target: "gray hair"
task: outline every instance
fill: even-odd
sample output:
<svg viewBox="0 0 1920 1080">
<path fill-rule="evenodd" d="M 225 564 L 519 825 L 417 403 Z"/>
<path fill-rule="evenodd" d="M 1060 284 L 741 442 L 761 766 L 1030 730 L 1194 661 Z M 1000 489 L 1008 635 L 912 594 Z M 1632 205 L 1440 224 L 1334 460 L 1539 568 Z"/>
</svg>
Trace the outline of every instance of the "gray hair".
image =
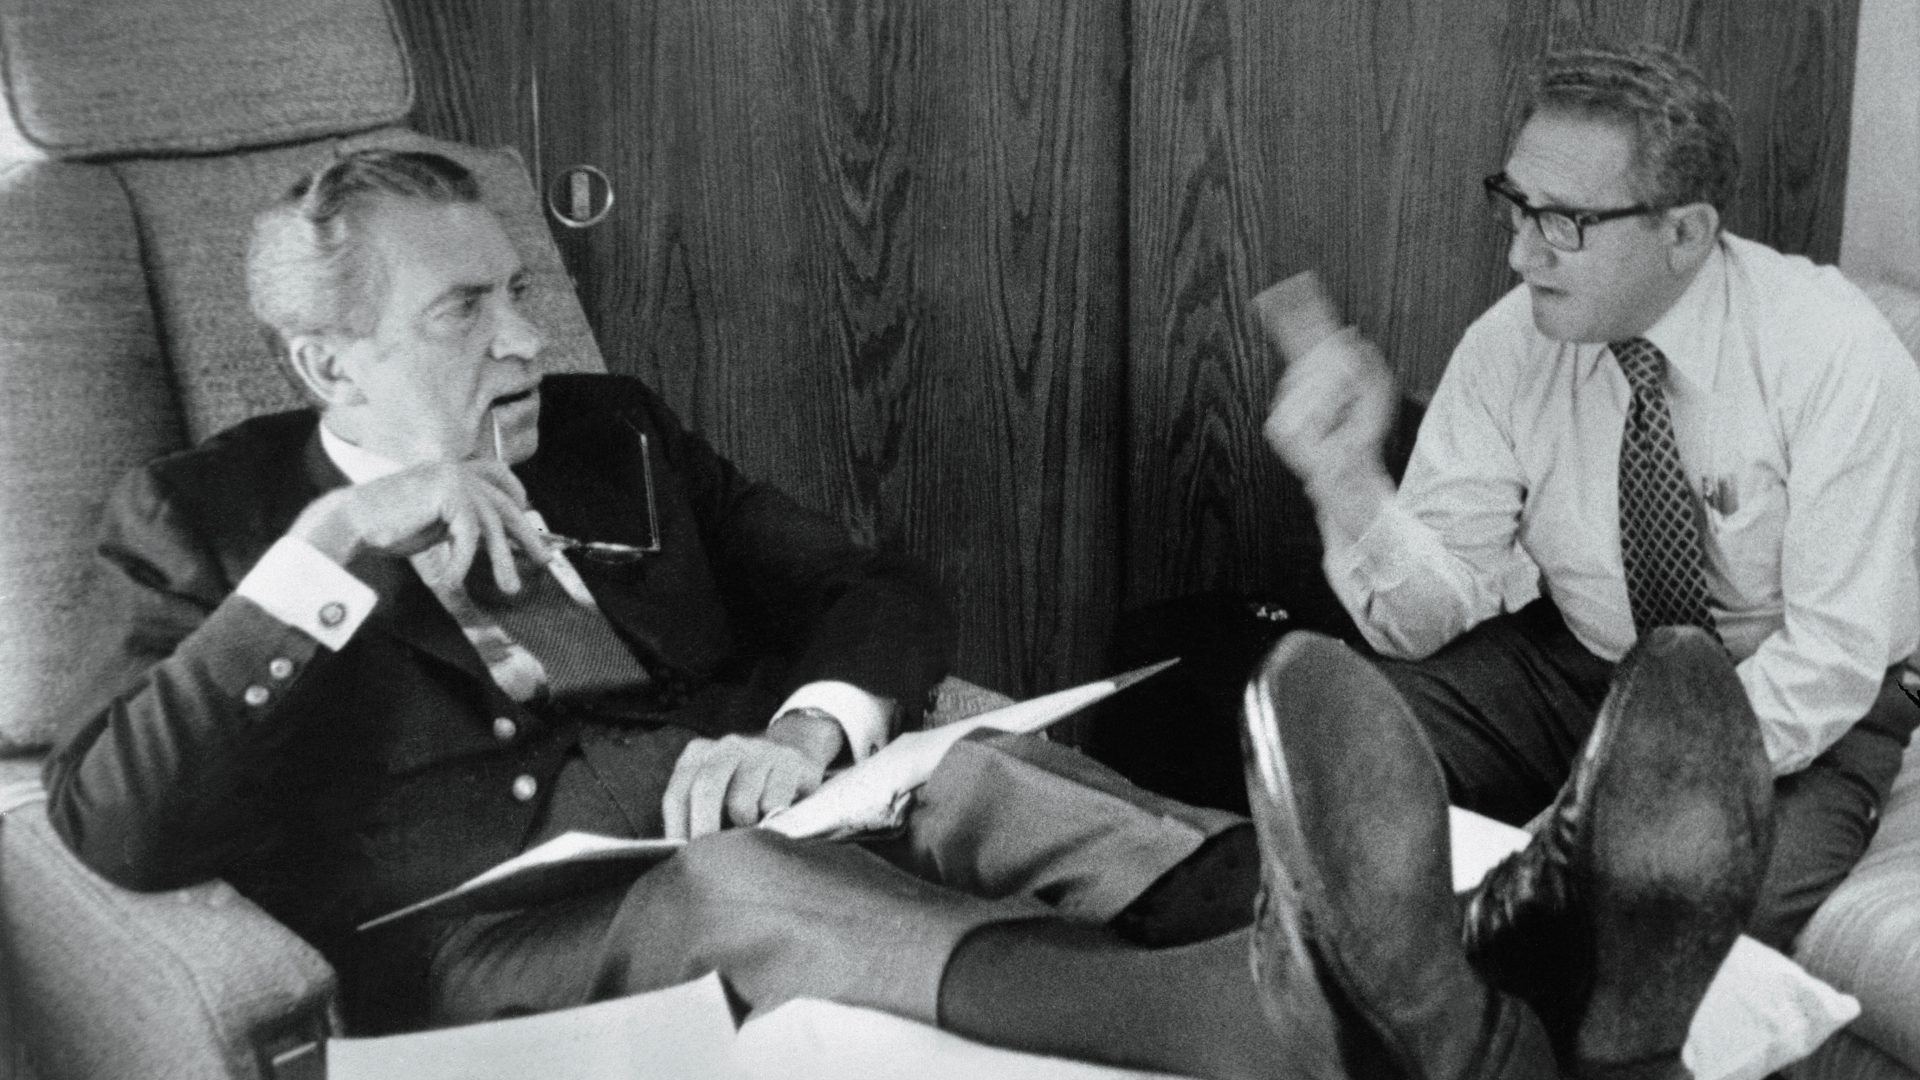
<svg viewBox="0 0 1920 1080">
<path fill-rule="evenodd" d="M 1551 53 L 1536 67 L 1525 119 L 1543 111 L 1569 111 L 1586 117 L 1618 121 L 1632 132 L 1635 146 L 1634 179 L 1636 198 L 1659 207 L 1707 202 L 1724 216 L 1736 190 L 1740 163 L 1732 110 L 1724 96 L 1710 86 L 1694 64 L 1674 51 L 1650 43 L 1623 47 L 1591 47 Z"/>
<path fill-rule="evenodd" d="M 428 152 L 367 149 L 344 155 L 293 185 L 283 198 L 256 216 L 247 261 L 247 284 L 252 312 L 277 337 L 280 348 L 294 335 L 338 332 L 365 336 L 379 319 L 381 298 L 380 266 L 367 245 L 365 223 L 368 213 L 381 199 L 415 199 L 444 204 L 474 204 L 481 198 L 473 173 L 448 157 Z"/>
</svg>

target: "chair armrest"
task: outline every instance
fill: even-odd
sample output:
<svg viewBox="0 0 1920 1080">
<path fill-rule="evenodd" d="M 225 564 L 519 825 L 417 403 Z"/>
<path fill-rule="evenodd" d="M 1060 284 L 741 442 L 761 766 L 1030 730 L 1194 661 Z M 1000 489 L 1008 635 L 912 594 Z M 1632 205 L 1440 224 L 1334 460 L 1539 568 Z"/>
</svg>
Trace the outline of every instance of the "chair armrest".
<svg viewBox="0 0 1920 1080">
<path fill-rule="evenodd" d="M 316 951 L 222 881 L 154 895 L 129 892 L 102 880 L 74 858 L 47 822 L 43 799 L 30 797 L 0 811 L 0 951 L 6 959 L 14 1034 L 23 1041 L 38 1080 L 180 1076 L 258 1080 L 321 1078 L 323 1040 L 334 1027 L 335 975 Z M 16 801 L 21 785 L 9 784 Z"/>
</svg>

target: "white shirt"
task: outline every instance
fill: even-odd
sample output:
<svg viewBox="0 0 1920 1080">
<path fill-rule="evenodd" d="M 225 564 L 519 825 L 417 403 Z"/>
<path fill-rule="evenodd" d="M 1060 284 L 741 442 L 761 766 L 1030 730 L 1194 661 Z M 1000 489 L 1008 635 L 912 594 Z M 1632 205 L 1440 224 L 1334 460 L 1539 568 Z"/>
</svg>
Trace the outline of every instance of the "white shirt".
<svg viewBox="0 0 1920 1080">
<path fill-rule="evenodd" d="M 1667 391 L 1678 449 L 1690 480 L 1701 531 L 1712 611 L 1755 711 L 1776 773 L 1802 769 L 1868 711 L 1888 667 L 1911 654 L 1920 635 L 1920 573 L 1916 573 L 1916 519 L 1920 514 L 1920 372 L 1882 316 L 1839 272 L 1728 234 L 1675 305 L 1644 335 L 1668 357 Z M 1630 387 L 1605 345 L 1550 341 L 1534 327 L 1525 286 L 1511 291 L 1466 331 L 1437 389 L 1398 494 L 1362 537 L 1340 536 L 1326 519 L 1328 579 L 1371 643 L 1388 656 L 1423 657 L 1484 619 L 1525 599 L 1510 586 L 1516 546 L 1538 568 L 1541 585 L 1590 652 L 1617 661 L 1636 639 L 1625 586 L 1618 523 L 1618 458 Z"/>
<path fill-rule="evenodd" d="M 310 545 L 290 536 L 276 542 L 235 589 L 284 623 L 302 630 L 328 648 L 338 651 L 351 639 L 377 599 L 370 588 Z M 885 742 L 890 718 L 889 707 L 882 699 L 850 683 L 829 680 L 809 683 L 797 688 L 774 713 L 775 717 L 792 709 L 818 708 L 833 716 L 843 729 L 855 761 L 866 757 Z M 323 422 L 320 426 L 321 445 L 335 465 L 353 484 L 366 483 L 399 471 L 400 465 L 336 436 Z M 572 599 L 599 610 L 576 570 L 565 558 L 555 558 L 546 565 Z M 347 617 L 321 621 L 316 614 L 336 602 Z M 528 511 L 529 521 L 544 531 L 544 523 L 536 511 Z M 537 658 L 527 657 L 537 667 Z"/>
</svg>

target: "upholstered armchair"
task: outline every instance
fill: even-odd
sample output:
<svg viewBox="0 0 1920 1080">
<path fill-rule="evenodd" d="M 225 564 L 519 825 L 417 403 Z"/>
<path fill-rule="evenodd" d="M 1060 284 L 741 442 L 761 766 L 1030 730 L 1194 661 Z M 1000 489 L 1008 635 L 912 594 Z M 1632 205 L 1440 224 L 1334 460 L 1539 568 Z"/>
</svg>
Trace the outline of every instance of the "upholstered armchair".
<svg viewBox="0 0 1920 1080">
<path fill-rule="evenodd" d="M 37 1077 L 320 1077 L 320 1039 L 333 1028 L 334 976 L 318 954 L 221 882 L 157 896 L 126 893 L 95 877 L 70 857 L 43 816 L 37 758 L 65 720 L 57 711 L 82 666 L 90 541 L 101 499 L 118 473 L 252 414 L 299 404 L 298 395 L 271 362 L 246 308 L 242 263 L 252 213 L 344 145 L 428 143 L 400 126 L 412 106 L 412 77 L 393 16 L 382 1 L 160 3 L 121 0 L 94 4 L 0 3 L 13 160 L 0 167 L 0 565 L 7 647 L 0 654 L 0 739 L 9 755 L 0 774 L 0 893 L 11 1029 Z M 538 290 L 556 369 L 602 366 L 517 158 L 508 153 L 439 146 L 474 167 L 545 287 Z"/>
</svg>

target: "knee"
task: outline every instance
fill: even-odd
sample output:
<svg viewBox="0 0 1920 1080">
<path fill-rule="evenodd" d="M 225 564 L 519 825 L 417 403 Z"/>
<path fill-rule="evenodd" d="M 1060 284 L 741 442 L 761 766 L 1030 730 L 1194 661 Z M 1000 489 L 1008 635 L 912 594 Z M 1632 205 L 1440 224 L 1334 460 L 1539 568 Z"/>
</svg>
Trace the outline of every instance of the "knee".
<svg viewBox="0 0 1920 1080">
<path fill-rule="evenodd" d="M 691 840 L 672 862 L 678 864 L 676 872 L 695 899 L 720 900 L 729 894 L 761 887 L 775 868 L 795 859 L 801 844 L 766 828 L 734 828 Z"/>
</svg>

